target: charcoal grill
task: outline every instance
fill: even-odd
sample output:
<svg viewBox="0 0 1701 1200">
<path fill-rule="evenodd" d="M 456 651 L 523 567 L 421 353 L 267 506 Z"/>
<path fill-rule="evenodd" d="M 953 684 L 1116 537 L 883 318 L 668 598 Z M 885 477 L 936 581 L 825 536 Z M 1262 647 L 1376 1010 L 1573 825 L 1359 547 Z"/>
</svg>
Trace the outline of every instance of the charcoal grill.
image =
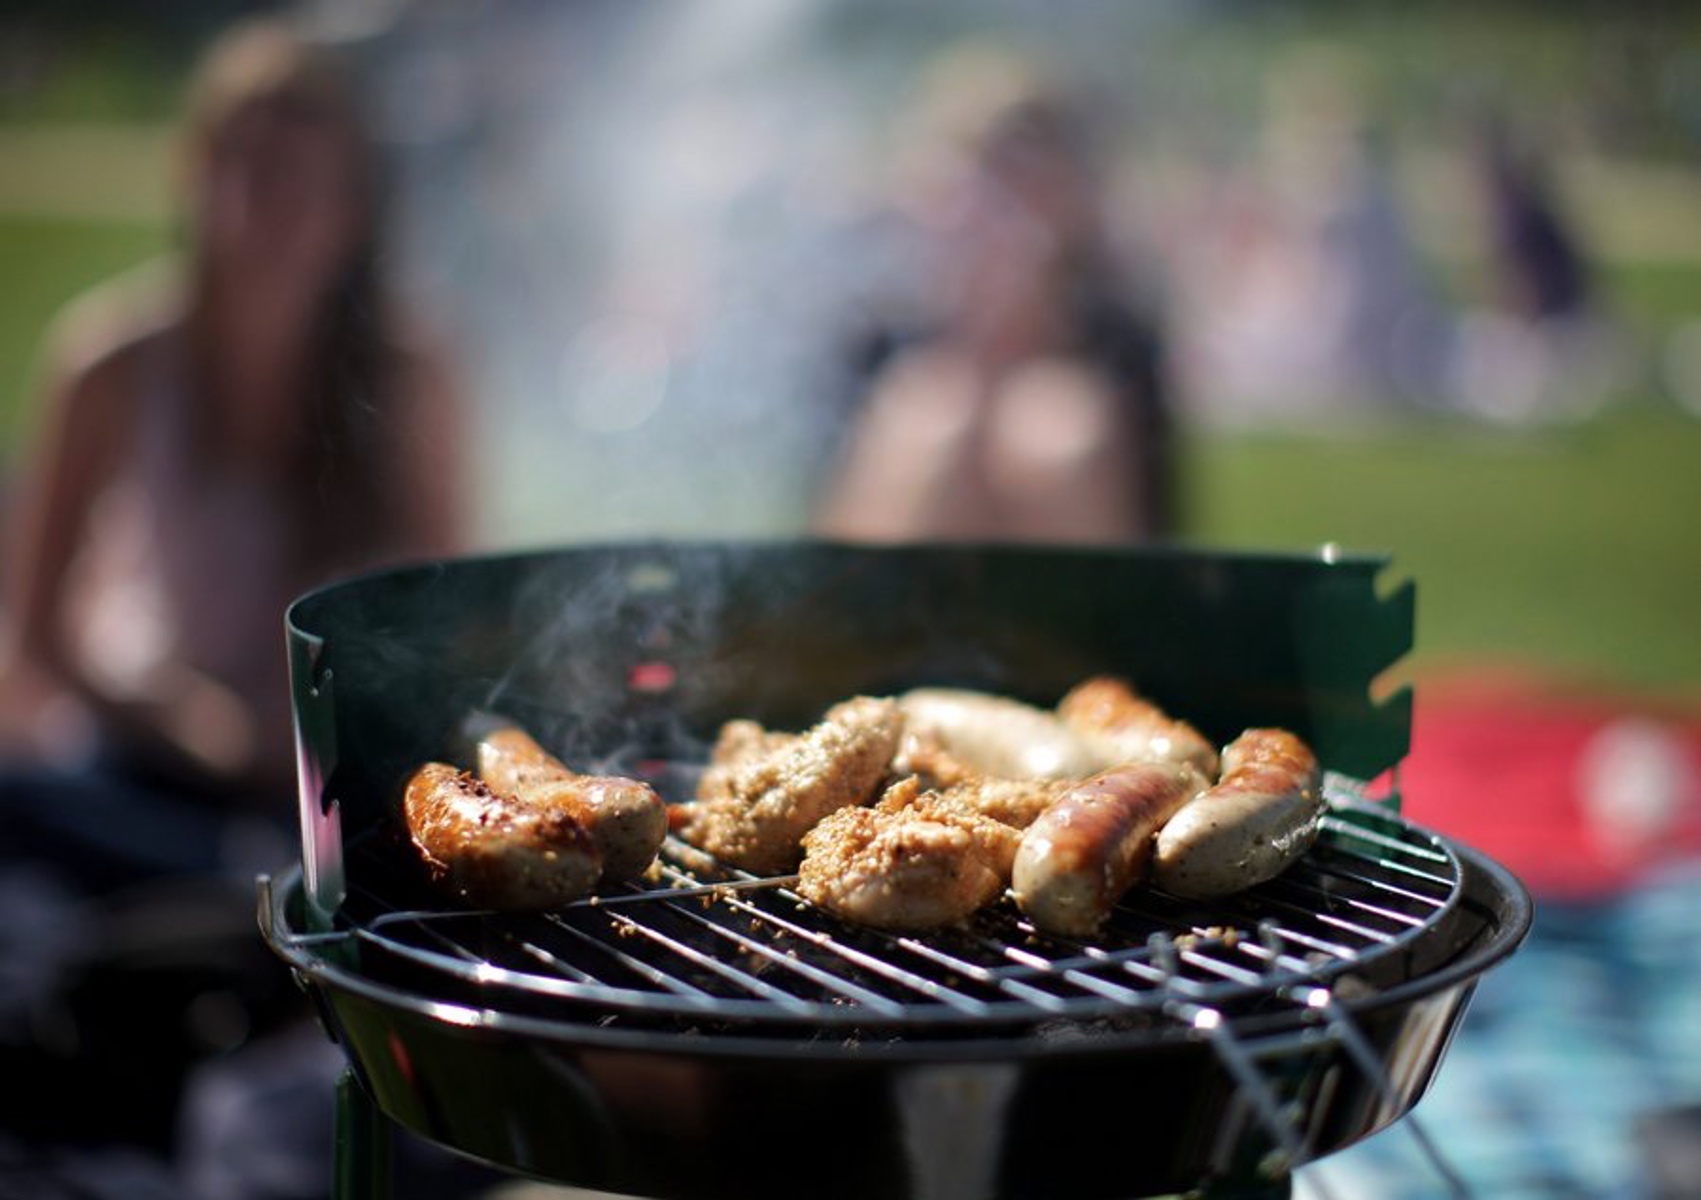
<svg viewBox="0 0 1701 1200">
<path fill-rule="evenodd" d="M 1378 590 L 1383 560 L 1328 551 L 1306 556 L 979 547 L 858 548 L 817 543 L 609 545 L 433 564 L 347 581 L 301 599 L 288 615 L 302 782 L 303 864 L 261 886 L 262 931 L 317 1000 L 327 1028 L 348 1054 L 339 1194 L 381 1194 L 385 1121 L 518 1174 L 622 1192 L 658 1196 L 1139 1196 L 1188 1191 L 1281 1193 L 1295 1166 L 1372 1134 L 1406 1115 L 1432 1079 L 1479 975 L 1517 947 L 1531 916 L 1525 892 L 1496 863 L 1399 818 L 1397 788 L 1362 783 L 1387 776 L 1407 749 L 1409 696 L 1372 699 L 1372 684 L 1411 644 L 1412 589 Z M 1203 905 L 1136 888 L 1093 940 L 1042 937 L 1005 901 L 951 931 L 904 937 L 846 925 L 800 901 L 787 878 L 752 877 L 670 843 L 653 879 L 545 914 L 492 914 L 446 903 L 426 882 L 399 823 L 399 783 L 419 761 L 464 756 L 480 721 L 515 720 L 574 764 L 645 775 L 670 799 L 686 798 L 718 724 L 736 715 L 801 728 L 837 699 L 933 682 L 983 688 L 1049 704 L 1081 677 L 1117 671 L 1222 742 L 1249 724 L 1283 724 L 1311 740 L 1328 767 L 1332 809 L 1319 845 L 1288 874 L 1235 897 Z M 1410 1120 L 1442 1183 L 1464 1188 Z"/>
</svg>

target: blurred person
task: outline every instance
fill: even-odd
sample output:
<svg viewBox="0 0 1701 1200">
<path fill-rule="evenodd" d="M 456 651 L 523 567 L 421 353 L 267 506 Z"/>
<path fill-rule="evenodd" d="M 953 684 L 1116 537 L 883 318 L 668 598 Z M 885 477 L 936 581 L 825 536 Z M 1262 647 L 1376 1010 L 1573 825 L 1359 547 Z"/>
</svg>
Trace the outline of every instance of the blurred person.
<svg viewBox="0 0 1701 1200">
<path fill-rule="evenodd" d="M 914 220 L 937 255 L 916 313 L 893 316 L 871 334 L 862 362 L 867 386 L 846 432 L 840 458 L 820 496 L 813 520 L 817 532 L 847 538 L 1117 542 L 1163 537 L 1175 528 L 1170 412 L 1159 333 L 1135 305 L 1112 252 L 1101 207 L 1100 175 L 1085 114 L 1070 96 L 1019 59 L 979 47 L 948 55 L 931 76 L 929 116 L 938 128 Z"/>
<path fill-rule="evenodd" d="M 254 1022 L 243 987 L 268 988 L 282 971 L 253 968 L 252 875 L 290 857 L 296 809 L 283 613 L 292 598 L 333 576 L 398 558 L 445 553 L 459 542 L 458 395 L 440 355 L 403 322 L 380 280 L 381 185 L 353 86 L 332 54 L 278 21 L 239 25 L 214 43 L 189 91 L 181 161 L 182 245 L 178 261 L 104 287 L 74 304 L 51 333 L 39 445 L 15 507 L 4 576 L 5 668 L 0 681 L 6 764 L 0 775 L 0 889 L 29 897 L 70 931 L 63 948 L 21 930 L 39 970 L 0 976 L 0 1048 L 32 1047 L 55 1072 L 88 1069 L 91 1103 L 66 1116 L 78 1135 L 168 1140 L 183 1038 L 205 1049 L 238 1043 Z M 193 986 L 215 992 L 218 1002 L 182 1010 L 200 991 L 157 998 L 121 963 L 125 936 L 142 932 L 154 961 L 194 962 Z M 13 1098 L 0 1115 L 37 1138 L 56 1136 L 51 1107 Z M 128 1064 L 101 1054 L 101 1021 L 144 1035 L 120 1038 Z M 58 1040 L 41 1036 L 43 1024 L 73 1031 Z"/>
<path fill-rule="evenodd" d="M 1459 402 L 1471 412 L 1506 421 L 1583 416 L 1596 409 L 1622 375 L 1624 354 L 1604 317 L 1583 236 L 1563 206 L 1548 163 L 1501 118 L 1488 118 L 1473 135 L 1469 153 L 1479 195 L 1488 261 L 1488 284 L 1482 304 L 1461 316 L 1455 370 Z"/>
<path fill-rule="evenodd" d="M 1226 421 L 1334 418 L 1381 404 L 1434 404 L 1442 394 L 1447 331 L 1444 311 L 1429 281 L 1399 190 L 1365 61 L 1349 46 L 1307 43 L 1277 60 L 1269 70 L 1257 151 L 1249 165 L 1227 173 L 1183 220 L 1188 233 L 1167 247 L 1174 256 L 1188 396 L 1203 410 Z"/>
</svg>

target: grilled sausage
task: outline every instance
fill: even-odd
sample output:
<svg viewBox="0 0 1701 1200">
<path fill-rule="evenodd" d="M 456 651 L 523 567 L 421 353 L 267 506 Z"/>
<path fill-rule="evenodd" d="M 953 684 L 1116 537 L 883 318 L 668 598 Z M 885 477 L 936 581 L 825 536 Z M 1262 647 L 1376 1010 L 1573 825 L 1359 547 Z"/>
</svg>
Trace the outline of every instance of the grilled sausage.
<svg viewBox="0 0 1701 1200">
<path fill-rule="evenodd" d="M 583 775 L 572 771 L 520 729 L 504 728 L 482 738 L 478 750 L 480 777 L 495 790 L 513 793 L 520 801 L 578 813 L 595 840 L 602 862 L 600 884 L 605 885 L 631 878 L 648 869 L 668 832 L 665 802 L 645 783 L 624 777 Z"/>
<path fill-rule="evenodd" d="M 971 690 L 943 688 L 918 688 L 898 697 L 909 731 L 934 739 L 941 748 L 974 769 L 994 777 L 1018 779 L 1082 778 L 1107 765 L 1099 754 L 1058 719 L 1056 715 L 1009 698 Z"/>
<path fill-rule="evenodd" d="M 496 790 L 515 793 L 537 783 L 572 777 L 574 773 L 560 760 L 547 752 L 527 733 L 515 727 L 502 727 L 480 738 L 477 749 L 478 775 Z"/>
<path fill-rule="evenodd" d="M 1215 747 L 1191 723 L 1173 718 L 1120 679 L 1103 675 L 1084 681 L 1065 695 L 1056 708 L 1063 724 L 1096 746 L 1109 762 L 1156 760 L 1190 764 L 1207 778 L 1216 778 L 1218 759 Z"/>
<path fill-rule="evenodd" d="M 1158 833 L 1152 881 L 1166 892 L 1189 898 L 1212 898 L 1236 892 L 1274 877 L 1303 855 L 1316 840 L 1326 805 L 1322 797 L 1320 768 L 1311 750 L 1295 735 L 1279 729 L 1250 729 L 1229 745 L 1223 754 L 1224 773 L 1221 782 L 1191 801 Z"/>
<path fill-rule="evenodd" d="M 408 831 L 438 883 L 477 906 L 501 909 L 537 909 L 559 905 L 592 891 L 602 870 L 602 859 L 580 806 L 523 801 L 453 767 L 430 762 L 414 773 L 406 784 L 403 807 Z"/>
<path fill-rule="evenodd" d="M 1153 837 L 1164 822 L 1207 785 L 1206 780 L 1187 764 L 1144 762 L 1116 766 L 1074 786 L 1025 831 L 1014 862 L 1012 883 L 1017 903 L 1041 931 L 1078 936 L 1094 933 L 1123 893 L 1143 876 L 1151 857 Z"/>
</svg>

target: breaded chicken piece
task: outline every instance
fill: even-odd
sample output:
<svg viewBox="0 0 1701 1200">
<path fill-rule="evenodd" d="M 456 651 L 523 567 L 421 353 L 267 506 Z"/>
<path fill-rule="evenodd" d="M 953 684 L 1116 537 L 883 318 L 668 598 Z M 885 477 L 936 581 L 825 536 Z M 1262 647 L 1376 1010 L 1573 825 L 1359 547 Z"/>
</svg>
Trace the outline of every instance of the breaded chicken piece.
<svg viewBox="0 0 1701 1200">
<path fill-rule="evenodd" d="M 942 794 L 971 811 L 1017 829 L 1024 829 L 1035 821 L 1078 781 L 1065 779 L 1039 780 L 1013 780 L 984 777 L 962 781 L 943 790 Z"/>
<path fill-rule="evenodd" d="M 683 839 L 730 865 L 761 874 L 791 871 L 800 859 L 802 837 L 828 814 L 846 807 L 870 803 L 886 776 L 903 730 L 903 717 L 894 700 L 858 696 L 831 707 L 818 724 L 800 736 L 772 736 L 758 726 L 732 731 L 726 749 L 700 780 L 697 801 L 676 810 L 676 830 Z"/>
<path fill-rule="evenodd" d="M 1108 675 L 1085 679 L 1059 701 L 1056 712 L 1064 724 L 1094 743 L 1107 756 L 1106 766 L 1139 761 L 1161 761 L 1190 765 L 1208 779 L 1217 778 L 1218 754 L 1211 742 L 1188 722 L 1171 717 L 1158 706 L 1137 693 L 1126 681 Z"/>
<path fill-rule="evenodd" d="M 772 755 L 796 743 L 801 735 L 794 733 L 767 730 L 756 721 L 745 719 L 734 719 L 726 722 L 720 730 L 709 757 L 709 770 L 724 775 L 741 764 L 766 755 Z"/>
<path fill-rule="evenodd" d="M 889 815 L 901 815 L 959 825 L 971 832 L 1002 876 L 1008 876 L 1021 837 L 1019 829 L 982 811 L 979 798 L 967 787 L 938 790 L 925 788 L 919 778 L 907 777 L 889 786 L 873 807 L 875 811 Z"/>
<path fill-rule="evenodd" d="M 874 807 L 841 809 L 822 820 L 803 840 L 804 850 L 797 889 L 807 900 L 849 921 L 888 930 L 915 931 L 937 928 L 960 921 L 996 899 L 1006 888 L 1021 835 L 1015 829 L 974 812 L 950 794 L 924 791 L 915 777 L 895 783 Z"/>
</svg>

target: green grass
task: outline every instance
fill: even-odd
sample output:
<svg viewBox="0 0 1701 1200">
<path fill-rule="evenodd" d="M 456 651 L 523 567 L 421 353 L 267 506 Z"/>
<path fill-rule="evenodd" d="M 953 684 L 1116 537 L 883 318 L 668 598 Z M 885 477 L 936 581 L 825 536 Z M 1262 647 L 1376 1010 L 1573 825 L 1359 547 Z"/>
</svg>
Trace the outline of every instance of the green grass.
<svg viewBox="0 0 1701 1200">
<path fill-rule="evenodd" d="M 157 254 L 167 244 L 166 230 L 154 223 L 98 222 L 59 218 L 0 216 L 0 451 L 9 462 L 32 404 L 42 339 L 54 315 L 72 298 L 89 287 Z"/>
<path fill-rule="evenodd" d="M 1416 423 L 1349 438 L 1241 436 L 1197 440 L 1189 449 L 1193 537 L 1214 545 L 1298 548 L 1334 541 L 1349 549 L 1390 552 L 1395 574 L 1417 581 L 1417 663 L 1476 657 L 1524 659 L 1621 686 L 1665 689 L 1701 685 L 1701 423 L 1652 405 L 1627 405 L 1582 428 L 1534 433 L 1495 432 L 1449 423 Z"/>
<path fill-rule="evenodd" d="M 1610 306 L 1630 327 L 1650 337 L 1663 336 L 1678 321 L 1701 319 L 1701 262 L 1679 261 L 1620 266 L 1605 274 L 1602 287 Z"/>
<path fill-rule="evenodd" d="M 1394 573 L 1418 584 L 1418 663 L 1478 656 L 1515 656 L 1624 685 L 1665 689 L 1701 683 L 1701 423 L 1650 403 L 1626 403 L 1584 427 L 1519 433 L 1448 421 L 1412 421 L 1335 437 L 1294 434 L 1197 435 L 1188 442 L 1183 463 L 1190 486 L 1189 536 L 1210 545 L 1308 549 L 1325 542 L 1392 554 Z M 56 309 L 82 289 L 159 251 L 167 237 L 158 225 L 5 217 L 0 231 L 0 446 L 14 446 L 42 335 Z M 1640 278 L 1647 307 L 1679 312 L 1688 306 L 1663 272 L 1647 272 Z"/>
<path fill-rule="evenodd" d="M 153 12 L 138 4 L 130 14 L 112 5 L 95 6 L 114 10 L 108 14 L 75 11 L 91 6 L 34 0 L 35 12 L 16 12 L 6 32 L 15 40 L 9 63 L 16 76 L 0 89 L 0 123 L 109 120 L 118 115 L 128 120 L 169 118 L 179 106 L 184 71 L 199 40 L 197 21 L 176 12 Z"/>
</svg>

